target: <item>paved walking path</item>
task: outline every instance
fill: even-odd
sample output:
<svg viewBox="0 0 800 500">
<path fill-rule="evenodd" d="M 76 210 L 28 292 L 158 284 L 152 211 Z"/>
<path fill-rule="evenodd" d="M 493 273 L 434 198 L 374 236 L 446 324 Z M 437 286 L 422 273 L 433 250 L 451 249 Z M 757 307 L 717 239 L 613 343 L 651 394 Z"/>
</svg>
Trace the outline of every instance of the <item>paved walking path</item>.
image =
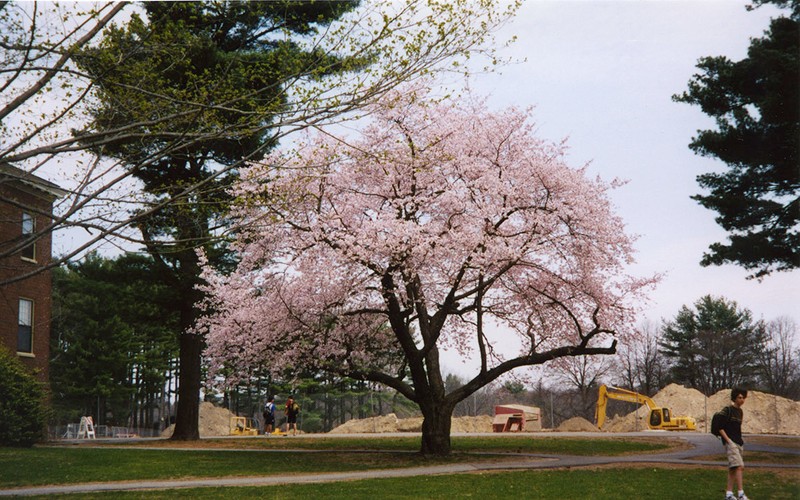
<svg viewBox="0 0 800 500">
<path fill-rule="evenodd" d="M 281 476 L 204 478 L 177 480 L 144 480 L 29 487 L 0 490 L 0 496 L 21 496 L 164 489 L 233 486 L 272 486 L 286 484 L 332 482 L 365 479 L 410 477 L 424 475 L 456 474 L 483 471 L 524 470 L 581 467 L 610 464 L 645 463 L 685 464 L 724 466 L 725 462 L 698 460 L 692 458 L 718 454 L 722 451 L 719 441 L 709 434 L 687 433 L 676 435 L 690 444 L 690 448 L 666 453 L 623 456 L 574 456 L 539 454 L 519 454 L 520 462 L 458 464 L 379 470 Z M 747 450 L 796 454 L 800 460 L 800 450 L 752 443 L 747 445 Z M 784 468 L 800 470 L 800 464 L 748 463 L 747 468 Z M 548 433 L 547 436 L 574 436 L 589 437 L 595 435 L 584 433 Z M 653 436 L 652 432 L 620 434 L 627 437 Z M 285 450 L 256 450 L 260 452 L 289 451 Z M 598 434 L 605 437 L 609 434 Z"/>
</svg>

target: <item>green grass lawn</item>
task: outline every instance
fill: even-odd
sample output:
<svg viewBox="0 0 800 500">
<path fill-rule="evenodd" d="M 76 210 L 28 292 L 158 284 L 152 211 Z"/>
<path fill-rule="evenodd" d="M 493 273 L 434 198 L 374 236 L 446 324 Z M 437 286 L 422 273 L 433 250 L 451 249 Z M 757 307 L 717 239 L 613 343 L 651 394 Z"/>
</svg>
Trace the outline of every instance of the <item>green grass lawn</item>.
<svg viewBox="0 0 800 500">
<path fill-rule="evenodd" d="M 390 479 L 363 480 L 335 483 L 302 484 L 267 487 L 235 487 L 136 492 L 113 492 L 89 495 L 81 494 L 80 498 L 103 499 L 188 498 L 200 500 L 207 499 L 340 499 L 344 500 L 373 499 L 378 497 L 382 500 L 401 499 L 458 499 L 463 498 L 488 499 L 515 498 L 625 500 L 636 498 L 650 498 L 708 500 L 718 500 L 724 496 L 725 471 L 720 469 L 674 468 L 649 468 L 609 468 L 590 470 L 499 472 Z M 797 480 L 782 474 L 757 471 L 746 474 L 746 491 L 751 498 L 778 500 L 794 500 L 800 497 L 800 487 Z"/>
<path fill-rule="evenodd" d="M 114 481 L 290 475 L 369 470 L 470 462 L 519 462 L 520 454 L 611 455 L 660 452 L 679 445 L 674 440 L 630 438 L 578 438 L 544 437 L 524 439 L 514 436 L 459 436 L 452 439 L 454 454 L 443 458 L 424 458 L 415 453 L 420 443 L 418 436 L 377 438 L 301 438 L 221 439 L 187 443 L 153 440 L 130 447 L 109 444 L 98 446 L 77 445 L 36 447 L 29 449 L 0 448 L 0 489 L 27 486 Z M 724 467 L 628 466 L 586 469 L 506 471 L 391 479 L 358 480 L 338 483 L 294 484 L 271 487 L 238 487 L 181 489 L 135 492 L 81 493 L 70 498 L 275 498 L 375 499 L 414 498 L 436 499 L 469 498 L 491 499 L 507 497 L 561 499 L 616 499 L 645 498 L 721 499 L 725 478 Z M 747 469 L 745 477 L 750 498 L 800 499 L 800 474 L 797 470 L 771 471 Z M 774 462 L 792 463 L 797 457 L 771 454 Z M 168 447 L 210 447 L 215 449 L 172 449 Z"/>
<path fill-rule="evenodd" d="M 639 439 L 633 438 L 594 438 L 596 439 L 539 437 L 532 439 L 523 436 L 495 436 L 489 437 L 473 436 L 460 436 L 452 439 L 452 446 L 454 451 L 472 452 L 485 451 L 549 454 L 559 454 L 585 456 L 616 456 L 628 454 L 662 452 L 679 445 L 678 441 L 661 439 L 654 440 L 643 438 Z"/>
<path fill-rule="evenodd" d="M 451 443 L 454 452 L 534 453 L 542 454 L 595 455 L 614 456 L 633 453 L 649 453 L 663 451 L 680 444 L 675 440 L 639 438 L 597 438 L 591 439 L 579 438 L 529 437 L 524 435 L 500 436 L 457 436 L 452 438 Z M 294 437 L 203 439 L 199 444 L 204 447 L 231 449 L 283 450 L 290 449 L 323 450 L 361 450 L 402 451 L 415 452 L 420 450 L 420 436 L 392 437 L 316 437 L 312 438 Z M 144 447 L 171 447 L 196 446 L 195 444 L 165 440 L 147 440 L 133 445 Z M 130 445 L 126 443 L 106 442 L 108 446 Z"/>
<path fill-rule="evenodd" d="M 297 452 L 285 451 L 266 453 L 230 450 L 207 451 L 197 450 L 161 450 L 81 447 L 66 448 L 0 449 L 0 487 L 8 487 L 28 485 L 67 484 L 104 481 L 120 481 L 140 479 L 175 479 L 197 477 L 217 477 L 254 476 L 398 468 L 420 465 L 420 458 L 410 453 Z M 447 463 L 468 460 L 465 455 L 441 459 Z"/>
<path fill-rule="evenodd" d="M 504 437 L 458 437 L 453 439 L 453 455 L 441 458 L 423 458 L 415 453 L 420 447 L 420 437 L 384 438 L 280 438 L 205 440 L 199 442 L 185 443 L 158 440 L 145 442 L 134 448 L 76 445 L 22 449 L 0 448 L 0 487 L 141 479 L 171 479 L 195 477 L 224 477 L 380 469 L 467 462 L 515 460 L 518 453 L 593 455 L 615 455 L 666 450 L 671 444 L 635 439 L 581 439 L 559 438 L 523 439 Z M 213 450 L 160 449 L 164 446 L 188 446 L 221 447 Z"/>
</svg>

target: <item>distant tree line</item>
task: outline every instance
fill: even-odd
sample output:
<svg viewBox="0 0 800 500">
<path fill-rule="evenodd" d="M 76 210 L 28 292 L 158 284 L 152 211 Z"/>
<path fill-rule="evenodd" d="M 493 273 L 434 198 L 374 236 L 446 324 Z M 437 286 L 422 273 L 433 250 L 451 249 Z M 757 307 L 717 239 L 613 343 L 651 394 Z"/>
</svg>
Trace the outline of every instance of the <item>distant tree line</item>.
<svg viewBox="0 0 800 500">
<path fill-rule="evenodd" d="M 789 317 L 781 317 L 771 321 L 755 320 L 748 309 L 741 308 L 734 302 L 720 297 L 704 296 L 695 303 L 693 309 L 684 305 L 673 320 L 664 323 L 659 344 L 661 352 L 668 360 L 669 374 L 673 381 L 695 388 L 707 395 L 735 386 L 744 386 L 791 398 L 800 397 L 800 370 L 798 366 L 800 351 L 794 343 L 797 331 L 796 325 Z"/>
<path fill-rule="evenodd" d="M 173 395 L 177 363 L 177 316 L 170 306 L 175 290 L 166 285 L 149 257 L 129 253 L 115 259 L 107 259 L 91 253 L 84 261 L 55 269 L 53 277 L 53 318 L 51 342 L 51 384 L 56 423 L 77 422 L 82 415 L 92 415 L 97 425 L 128 426 L 140 428 L 157 426 L 161 419 L 168 418 L 170 400 Z"/>
<path fill-rule="evenodd" d="M 112 259 L 93 254 L 85 260 L 56 269 L 54 277 L 53 335 L 51 349 L 51 388 L 55 423 L 77 422 L 82 415 L 93 415 L 97 424 L 163 429 L 173 417 L 178 364 L 177 341 L 178 321 L 170 303 L 174 289 L 165 284 L 150 256 L 129 253 Z M 661 324 L 642 322 L 638 336 L 622 341 L 618 355 L 568 358 L 545 366 L 543 378 L 528 384 L 510 379 L 489 385 L 457 404 L 453 416 L 491 415 L 496 404 L 513 402 L 541 408 L 544 427 L 555 427 L 564 420 L 578 415 L 592 421 L 598 386 L 606 382 L 652 396 L 669 383 L 678 383 L 710 395 L 736 384 L 793 399 L 800 399 L 800 349 L 797 325 L 790 317 L 780 317 L 770 321 L 754 319 L 751 312 L 724 298 L 705 296 Z M 277 378 L 265 369 L 220 393 L 207 391 L 206 399 L 239 415 L 259 419 L 265 400 L 273 394 L 280 403 L 291 393 L 302 404 L 302 427 L 308 432 L 325 432 L 351 419 L 396 413 L 400 418 L 416 415 L 416 407 L 395 391 L 373 383 L 317 373 L 296 372 L 288 365 Z M 445 384 L 454 388 L 464 383 L 457 374 L 447 374 Z"/>
<path fill-rule="evenodd" d="M 641 323 L 638 337 L 624 340 L 616 357 L 577 358 L 569 364 L 562 363 L 554 367 L 553 378 L 559 394 L 561 408 L 568 408 L 572 415 L 592 419 L 598 386 L 602 383 L 612 384 L 651 396 L 670 383 L 676 383 L 699 391 L 708 396 L 734 386 L 741 386 L 796 400 L 800 399 L 800 348 L 797 325 L 793 319 L 783 316 L 770 320 L 755 320 L 750 310 L 722 297 L 704 296 L 691 306 L 683 306 L 674 318 L 662 321 L 661 325 L 651 322 Z M 614 413 L 616 403 L 608 409 Z"/>
<path fill-rule="evenodd" d="M 360 419 L 393 413 L 402 418 L 416 414 L 414 405 L 395 391 L 374 383 L 315 373 L 292 374 L 288 369 L 285 377 L 274 378 L 266 370 L 221 393 L 209 393 L 206 399 L 239 415 L 251 418 L 262 429 L 262 413 L 264 404 L 270 396 L 274 396 L 277 409 L 276 416 L 276 425 L 280 426 L 283 422 L 283 406 L 288 396 L 292 396 L 301 407 L 299 423 L 303 432 L 327 432 L 352 419 Z"/>
<path fill-rule="evenodd" d="M 82 415 L 90 415 L 98 425 L 162 430 L 173 421 L 179 368 L 177 334 L 180 330 L 177 313 L 172 306 L 175 292 L 149 255 L 130 253 L 114 258 L 105 258 L 93 253 L 80 262 L 54 269 L 53 318 L 50 381 L 53 409 L 52 424 L 77 423 Z M 291 367 L 286 367 L 284 377 L 273 378 L 266 369 L 222 393 L 206 392 L 206 400 L 229 409 L 238 415 L 259 418 L 265 401 L 270 394 L 282 402 L 290 393 L 301 402 L 304 429 L 309 432 L 327 431 L 352 418 L 363 418 L 392 412 L 407 417 L 412 411 L 410 403 L 394 391 L 365 382 L 310 373 L 293 373 Z"/>
</svg>

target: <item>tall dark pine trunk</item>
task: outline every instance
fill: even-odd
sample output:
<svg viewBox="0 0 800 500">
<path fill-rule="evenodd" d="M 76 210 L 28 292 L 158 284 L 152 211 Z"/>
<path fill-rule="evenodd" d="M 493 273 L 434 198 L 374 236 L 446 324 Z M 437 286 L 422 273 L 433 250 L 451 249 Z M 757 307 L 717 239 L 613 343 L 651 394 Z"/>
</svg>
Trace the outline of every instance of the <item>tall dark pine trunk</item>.
<svg viewBox="0 0 800 500">
<path fill-rule="evenodd" d="M 199 429 L 199 398 L 201 386 L 201 355 L 203 347 L 203 340 L 201 336 L 184 332 L 180 336 L 180 366 L 177 407 L 175 427 L 171 440 L 200 440 Z"/>
<path fill-rule="evenodd" d="M 202 382 L 202 354 L 205 343 L 203 336 L 189 333 L 190 329 L 194 324 L 197 314 L 195 305 L 202 295 L 194 288 L 199 272 L 195 254 L 191 250 L 181 262 L 180 270 L 185 273 L 181 278 L 180 308 L 179 367 L 179 376 L 178 395 L 175 428 L 171 439 L 187 441 L 200 439 L 199 430 L 199 401 Z"/>
</svg>

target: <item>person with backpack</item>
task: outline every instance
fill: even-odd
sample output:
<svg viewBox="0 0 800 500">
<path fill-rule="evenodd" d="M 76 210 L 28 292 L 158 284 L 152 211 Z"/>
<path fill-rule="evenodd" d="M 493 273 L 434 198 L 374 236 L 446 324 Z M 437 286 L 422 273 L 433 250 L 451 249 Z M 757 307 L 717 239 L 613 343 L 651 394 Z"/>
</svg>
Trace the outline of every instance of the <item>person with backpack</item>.
<svg viewBox="0 0 800 500">
<path fill-rule="evenodd" d="M 300 410 L 299 404 L 295 402 L 292 396 L 289 396 L 286 403 L 285 413 L 287 420 L 287 434 L 289 431 L 289 429 L 293 429 L 293 435 L 296 435 L 297 431 L 297 418 L 299 414 Z"/>
<path fill-rule="evenodd" d="M 264 434 L 269 435 L 272 433 L 275 420 L 275 411 L 274 396 L 270 396 L 267 402 L 264 407 L 263 415 L 264 419 Z"/>
<path fill-rule="evenodd" d="M 728 469 L 726 493 L 726 500 L 749 500 L 743 490 L 743 471 L 744 467 L 743 456 L 743 443 L 742 432 L 743 412 L 741 408 L 747 397 L 748 391 L 741 388 L 733 388 L 731 392 L 731 404 L 723 408 L 713 416 L 711 428 L 712 433 L 720 438 L 726 449 L 728 464 Z M 733 490 L 734 482 L 738 488 L 738 495 L 734 497 Z"/>
</svg>

